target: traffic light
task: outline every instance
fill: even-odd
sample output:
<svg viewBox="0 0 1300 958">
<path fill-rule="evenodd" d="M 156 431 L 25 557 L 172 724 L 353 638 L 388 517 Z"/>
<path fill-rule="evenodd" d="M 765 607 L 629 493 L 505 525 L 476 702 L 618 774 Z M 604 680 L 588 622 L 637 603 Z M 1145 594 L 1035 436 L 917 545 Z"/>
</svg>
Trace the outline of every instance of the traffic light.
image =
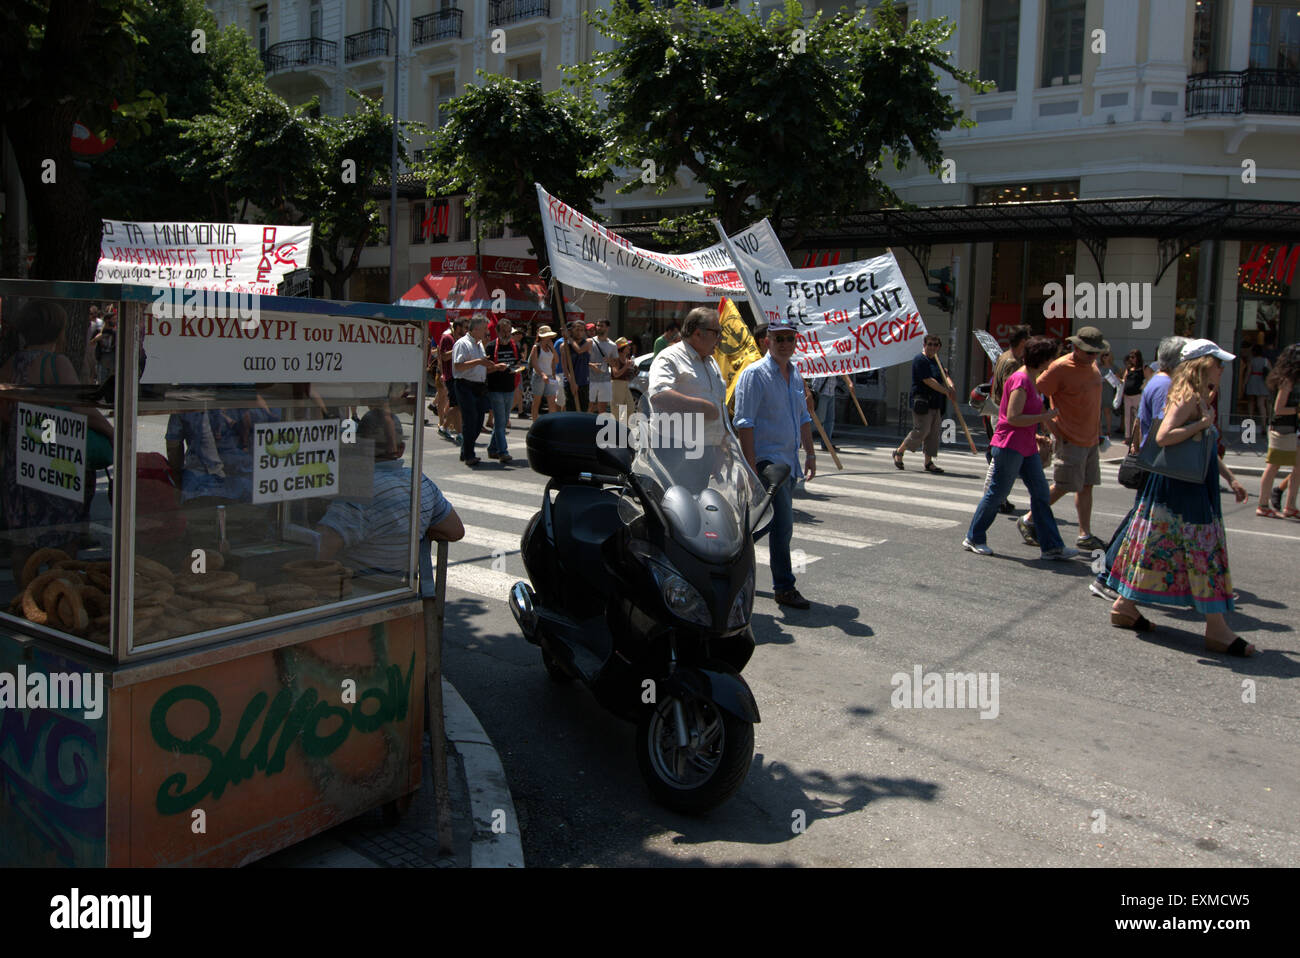
<svg viewBox="0 0 1300 958">
<path fill-rule="evenodd" d="M 927 284 L 928 291 L 937 294 L 928 298 L 927 302 L 945 313 L 951 313 L 954 307 L 954 288 L 952 280 L 952 271 L 950 267 L 928 271 L 936 281 Z"/>
</svg>

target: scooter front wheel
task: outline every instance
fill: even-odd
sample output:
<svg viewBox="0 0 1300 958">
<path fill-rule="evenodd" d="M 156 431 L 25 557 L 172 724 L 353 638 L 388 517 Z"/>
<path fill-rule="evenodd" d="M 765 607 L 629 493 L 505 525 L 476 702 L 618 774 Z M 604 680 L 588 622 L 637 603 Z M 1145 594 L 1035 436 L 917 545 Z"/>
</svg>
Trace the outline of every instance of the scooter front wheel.
<svg viewBox="0 0 1300 958">
<path fill-rule="evenodd" d="M 639 768 L 655 801 L 675 811 L 687 814 L 700 814 L 720 805 L 739 789 L 752 762 L 754 742 L 753 725 L 723 710 L 706 698 L 668 697 L 644 712 L 637 725 L 636 745 Z M 687 744 L 683 746 L 679 734 L 680 727 L 685 727 Z"/>
</svg>

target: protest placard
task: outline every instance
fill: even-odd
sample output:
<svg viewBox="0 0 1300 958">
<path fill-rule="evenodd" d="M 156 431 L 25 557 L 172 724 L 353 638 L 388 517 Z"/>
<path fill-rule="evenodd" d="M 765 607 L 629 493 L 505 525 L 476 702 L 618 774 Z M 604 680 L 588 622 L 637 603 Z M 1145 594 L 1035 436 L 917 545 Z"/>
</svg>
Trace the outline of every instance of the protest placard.
<svg viewBox="0 0 1300 958">
<path fill-rule="evenodd" d="M 221 291 L 275 296 L 287 273 L 307 267 L 313 226 L 207 223 L 138 222 L 103 220 L 100 255 L 94 281 Z"/>
<path fill-rule="evenodd" d="M 729 248 L 761 316 L 766 322 L 789 321 L 798 328 L 798 346 L 793 360 L 802 376 L 849 374 L 908 362 L 919 352 L 927 329 L 892 251 L 866 261 L 807 269 L 772 266 L 783 258 L 773 247 L 777 240 L 751 228 L 729 237 L 715 220 L 715 226 Z"/>
<path fill-rule="evenodd" d="M 55 408 L 18 403 L 15 425 L 17 430 L 17 485 L 82 503 L 84 495 L 87 416 Z"/>
<path fill-rule="evenodd" d="M 339 490 L 339 463 L 340 419 L 296 422 L 260 423 L 254 426 L 253 465 L 253 502 L 258 503 L 336 495 Z"/>
<path fill-rule="evenodd" d="M 984 330 L 974 330 L 973 334 L 984 350 L 990 360 L 995 366 L 1001 356 L 1002 350 L 996 339 L 988 332 Z"/>
<path fill-rule="evenodd" d="M 744 299 L 747 293 L 736 274 L 735 264 L 722 243 L 692 253 L 670 254 L 642 249 L 547 193 L 540 183 L 536 187 L 550 265 L 556 280 L 581 289 L 626 296 L 673 301 L 710 301 L 722 296 Z M 746 230 L 767 239 L 768 248 L 780 247 L 766 218 Z"/>
</svg>

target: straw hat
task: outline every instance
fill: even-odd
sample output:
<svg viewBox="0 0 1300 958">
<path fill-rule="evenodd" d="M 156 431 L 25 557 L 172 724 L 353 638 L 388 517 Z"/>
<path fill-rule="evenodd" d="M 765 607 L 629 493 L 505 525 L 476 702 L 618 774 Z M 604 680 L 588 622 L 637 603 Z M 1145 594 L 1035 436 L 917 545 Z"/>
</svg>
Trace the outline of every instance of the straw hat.
<svg viewBox="0 0 1300 958">
<path fill-rule="evenodd" d="M 618 349 L 621 349 L 632 345 L 630 341 L 624 337 L 619 337 L 615 342 L 615 344 Z"/>
<path fill-rule="evenodd" d="M 555 338 L 558 337 L 556 333 L 552 331 L 549 325 L 543 325 L 538 328 L 537 339 Z"/>
</svg>

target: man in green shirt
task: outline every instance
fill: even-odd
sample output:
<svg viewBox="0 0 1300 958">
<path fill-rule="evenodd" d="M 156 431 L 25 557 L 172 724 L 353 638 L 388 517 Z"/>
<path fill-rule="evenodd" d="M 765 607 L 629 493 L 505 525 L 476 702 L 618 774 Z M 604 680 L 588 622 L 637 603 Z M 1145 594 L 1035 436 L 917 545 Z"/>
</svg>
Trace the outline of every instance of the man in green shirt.
<svg viewBox="0 0 1300 958">
<path fill-rule="evenodd" d="M 656 358 L 665 347 L 674 344 L 680 340 L 680 330 L 678 321 L 674 320 L 670 322 L 663 335 L 656 339 L 653 352 Z"/>
</svg>

